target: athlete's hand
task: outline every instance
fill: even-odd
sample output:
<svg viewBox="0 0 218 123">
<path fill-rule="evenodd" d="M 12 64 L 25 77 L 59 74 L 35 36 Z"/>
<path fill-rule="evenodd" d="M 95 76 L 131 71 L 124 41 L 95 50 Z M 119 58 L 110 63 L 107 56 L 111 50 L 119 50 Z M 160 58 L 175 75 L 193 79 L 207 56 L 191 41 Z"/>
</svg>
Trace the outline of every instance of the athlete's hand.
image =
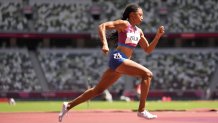
<svg viewBox="0 0 218 123">
<path fill-rule="evenodd" d="M 162 37 L 165 32 L 164 26 L 160 26 L 157 31 L 157 35 L 161 37 L 161 35 Z"/>
<path fill-rule="evenodd" d="M 102 48 L 103 53 L 106 55 L 108 54 L 109 50 L 108 46 L 107 45 L 103 45 Z"/>
</svg>

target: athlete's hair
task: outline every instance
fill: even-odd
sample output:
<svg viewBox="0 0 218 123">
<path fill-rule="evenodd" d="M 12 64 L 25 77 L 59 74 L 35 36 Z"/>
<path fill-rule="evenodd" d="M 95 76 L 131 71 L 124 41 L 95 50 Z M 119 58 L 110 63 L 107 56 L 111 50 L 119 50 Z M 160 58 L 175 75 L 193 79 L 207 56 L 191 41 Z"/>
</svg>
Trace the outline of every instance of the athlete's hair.
<svg viewBox="0 0 218 123">
<path fill-rule="evenodd" d="M 136 12 L 139 10 L 137 9 L 141 7 L 137 4 L 131 3 L 132 4 L 128 4 L 125 9 L 124 11 L 121 19 L 124 20 L 128 20 L 129 18 L 130 13 L 132 12 Z M 113 32 L 109 35 L 108 40 L 111 41 L 115 42 L 116 44 L 118 41 L 118 32 L 116 31 L 114 32 Z"/>
<path fill-rule="evenodd" d="M 137 12 L 138 8 L 141 8 L 137 5 L 139 4 L 135 4 L 131 3 L 133 4 L 128 4 L 125 9 L 121 19 L 123 20 L 127 20 L 129 18 L 129 14 L 132 12 Z"/>
</svg>

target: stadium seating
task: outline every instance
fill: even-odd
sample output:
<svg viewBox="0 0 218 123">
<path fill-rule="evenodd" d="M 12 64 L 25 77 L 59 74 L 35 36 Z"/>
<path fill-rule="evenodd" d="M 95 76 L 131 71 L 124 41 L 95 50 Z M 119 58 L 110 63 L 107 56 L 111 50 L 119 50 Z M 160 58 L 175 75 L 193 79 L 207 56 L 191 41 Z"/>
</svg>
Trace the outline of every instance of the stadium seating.
<svg viewBox="0 0 218 123">
<path fill-rule="evenodd" d="M 19 2 L 15 2 L 9 1 L 11 2 L 5 2 L 1 1 L 0 4 L 0 30 L 5 32 L 20 31 L 28 30 L 29 29 L 24 27 L 27 27 L 27 21 L 22 15 L 19 11 L 20 11 L 21 7 L 21 3 Z"/>
<path fill-rule="evenodd" d="M 10 91 L 17 92 L 22 91 L 26 92 L 39 91 L 41 90 L 41 86 L 39 82 L 38 84 L 38 80 L 34 70 L 33 67 L 32 63 L 28 54 L 28 51 L 24 49 L 1 49 L 0 52 L 0 73 L 1 71 L 0 78 L 0 88 L 1 92 L 6 92 Z"/>
<path fill-rule="evenodd" d="M 159 50 L 159 51 L 147 56 L 142 56 L 141 53 L 136 53 L 135 60 L 142 64 L 148 68 L 152 71 L 154 76 L 152 85 L 152 89 L 168 90 L 172 91 L 177 90 L 184 90 L 182 91 L 191 90 L 199 90 L 203 89 L 203 90 L 207 89 L 210 84 L 211 78 L 212 77 L 214 72 L 215 72 L 218 61 L 218 52 L 216 51 L 211 50 L 207 51 L 193 50 L 194 49 L 187 50 L 183 50 L 179 51 L 178 49 L 175 51 L 170 51 L 164 50 Z"/>
<path fill-rule="evenodd" d="M 180 49 L 158 49 L 149 55 L 145 54 L 142 50 L 136 49 L 132 58 L 135 61 L 143 65 L 152 71 L 154 76 L 152 80 L 151 90 L 174 91 L 207 90 L 211 83 L 211 80 L 217 67 L 218 61 L 218 51 L 215 49 Z M 96 85 L 100 79 L 103 73 L 108 68 L 108 57 L 103 55 L 99 49 L 38 49 L 36 56 L 46 78 L 49 91 L 67 91 L 82 92 L 88 88 Z M 42 90 L 42 86 L 39 80 L 30 58 L 27 50 L 23 49 L 0 49 L 0 55 L 1 59 L 0 64 L 0 86 L 1 92 L 17 91 L 32 92 L 38 92 Z M 140 82 L 139 78 L 123 76 L 113 86 L 109 88 L 110 92 L 119 93 L 126 87 L 126 84 L 132 83 L 132 89 L 134 89 L 134 85 Z"/>
<path fill-rule="evenodd" d="M 157 90 L 168 90 L 172 91 L 177 90 L 195 90 L 206 89 L 210 84 L 210 80 L 214 73 L 218 62 L 218 54 L 217 50 L 213 51 L 214 50 L 199 51 L 201 50 L 178 50 L 174 51 L 173 49 L 169 51 L 165 49 L 166 50 L 158 50 L 150 55 L 146 55 L 140 50 L 136 50 L 133 59 L 148 68 L 153 72 L 154 76 L 152 84 L 150 89 Z M 65 50 L 45 50 L 39 51 L 39 58 L 49 83 L 50 87 L 55 90 L 66 90 L 77 89 L 72 85 L 81 85 L 81 88 L 76 87 L 79 89 L 86 89 L 86 82 L 89 81 L 91 85 L 95 85 L 98 81 L 104 71 L 107 67 L 107 57 L 105 57 L 97 50 L 86 50 L 82 49 L 82 50 L 71 51 Z M 123 84 L 122 79 L 117 83 L 121 85 L 119 86 L 117 85 L 112 87 L 111 90 L 115 91 Z M 138 81 L 137 79 L 135 80 L 130 80 L 133 82 Z"/>
<path fill-rule="evenodd" d="M 32 8 L 32 19 L 28 18 L 22 11 L 24 6 L 22 0 L 0 0 L 0 31 L 3 35 L 0 43 L 3 48 L 7 45 L 17 45 L 22 44 L 19 35 L 8 36 L 6 40 L 4 36 L 14 32 L 24 33 L 23 38 L 26 38 L 24 42 L 31 40 L 34 36 L 30 38 L 24 32 L 32 32 L 40 35 L 37 40 L 41 40 L 41 36 L 43 41 L 39 41 L 39 45 L 32 49 L 36 55 L 48 85 L 48 91 L 69 91 L 82 92 L 90 86 L 95 86 L 104 72 L 107 68 L 108 61 L 108 57 L 104 56 L 99 49 L 40 49 L 43 43 L 53 44 L 53 39 L 48 39 L 41 34 L 47 33 L 48 34 L 52 33 L 57 34 L 79 33 L 97 34 L 97 31 L 94 31 L 99 23 L 120 18 L 127 2 L 135 0 L 125 0 L 121 1 L 117 0 L 99 0 L 98 4 L 102 9 L 99 20 L 95 20 L 92 16 L 90 9 L 94 4 L 92 0 L 29 0 L 29 4 Z M 147 56 L 142 50 L 136 49 L 135 53 L 132 57 L 134 61 L 138 62 L 151 70 L 154 75 L 151 86 L 151 90 L 160 90 L 175 91 L 180 90 L 184 91 L 191 90 L 207 90 L 218 64 L 218 53 L 217 49 L 172 49 L 158 49 L 153 53 Z M 144 11 L 144 19 L 141 26 L 145 33 L 154 33 L 159 25 L 164 25 L 166 29 L 166 33 L 184 33 L 188 32 L 195 33 L 218 33 L 218 12 L 217 0 L 190 0 L 186 1 L 182 0 L 139 0 L 139 4 Z M 39 80 L 28 52 L 26 49 L 15 49 L 0 49 L 0 92 L 9 92 L 14 91 L 23 92 L 34 92 L 45 91 Z M 127 82 L 140 83 L 138 78 L 130 79 L 126 77 L 121 77 L 110 89 L 111 92 L 120 92 L 124 87 Z M 210 39 L 210 37 L 205 40 L 215 47 L 216 43 L 216 38 Z M 180 40 L 175 37 L 175 41 L 179 46 Z M 83 41 L 77 41 L 78 45 L 83 44 Z M 192 40 L 198 41 L 198 38 L 193 38 Z M 54 35 L 54 42 L 57 40 Z"/>
<path fill-rule="evenodd" d="M 100 79 L 103 73 L 107 68 L 107 62 L 108 58 L 102 54 L 99 50 L 93 49 L 68 50 L 58 49 L 54 50 L 44 49 L 40 49 L 38 53 L 38 57 L 46 77 L 50 88 L 52 90 L 66 90 L 83 91 L 89 87 L 91 86 L 95 86 L 96 84 Z M 116 86 L 122 82 L 122 79 L 120 79 L 119 82 L 112 87 Z"/>
<path fill-rule="evenodd" d="M 122 2 L 116 1 L 104 1 L 99 3 L 103 10 L 103 12 L 99 21 L 94 20 L 91 15 L 89 10 L 93 3 L 91 0 L 83 1 L 70 1 L 72 2 L 63 1 L 59 2 L 55 0 L 50 1 L 46 1 L 31 0 L 29 4 L 33 7 L 33 20 L 27 20 L 22 12 L 22 3 L 18 1 L 19 2 L 14 2 L 10 1 L 6 2 L 0 1 L 1 18 L 0 19 L 0 31 L 22 31 L 45 32 L 63 32 L 67 33 L 82 32 L 89 32 L 95 28 L 96 24 L 106 21 L 113 20 L 121 18 L 122 12 L 126 4 L 126 1 Z M 158 25 L 163 24 L 168 32 L 218 32 L 218 23 L 216 20 L 218 14 L 214 11 L 218 11 L 217 2 L 216 0 L 205 1 L 203 0 L 191 0 L 187 1 L 179 0 L 162 0 L 164 1 L 156 0 L 148 0 L 144 1 L 140 1 L 139 4 L 144 10 L 144 20 L 141 26 L 145 30 L 142 30 L 146 33 L 155 32 Z"/>
</svg>

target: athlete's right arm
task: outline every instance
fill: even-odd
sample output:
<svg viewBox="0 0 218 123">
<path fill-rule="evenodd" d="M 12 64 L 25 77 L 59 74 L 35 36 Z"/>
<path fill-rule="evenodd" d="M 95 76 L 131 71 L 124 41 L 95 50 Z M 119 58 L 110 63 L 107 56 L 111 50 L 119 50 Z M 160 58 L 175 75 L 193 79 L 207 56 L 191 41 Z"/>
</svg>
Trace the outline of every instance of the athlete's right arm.
<svg viewBox="0 0 218 123">
<path fill-rule="evenodd" d="M 104 54 L 108 54 L 109 51 L 108 44 L 106 37 L 106 30 L 109 30 L 114 29 L 118 31 L 118 32 L 122 31 L 126 29 L 128 25 L 128 22 L 124 20 L 118 20 L 114 21 L 111 21 L 103 23 L 98 26 L 98 30 L 100 39 L 103 45 L 102 48 L 102 50 Z"/>
</svg>

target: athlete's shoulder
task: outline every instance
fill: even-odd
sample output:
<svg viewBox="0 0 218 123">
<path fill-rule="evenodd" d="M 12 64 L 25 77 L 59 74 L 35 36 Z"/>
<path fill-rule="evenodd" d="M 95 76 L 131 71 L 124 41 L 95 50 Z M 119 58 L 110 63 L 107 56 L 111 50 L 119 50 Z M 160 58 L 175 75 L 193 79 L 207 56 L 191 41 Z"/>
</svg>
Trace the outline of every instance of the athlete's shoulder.
<svg viewBox="0 0 218 123">
<path fill-rule="evenodd" d="M 129 22 L 127 20 L 123 20 L 119 19 L 120 20 L 115 20 L 114 22 L 121 25 L 125 26 L 129 26 Z"/>
<path fill-rule="evenodd" d="M 127 27 L 128 29 L 129 23 L 128 21 L 119 19 L 120 20 L 116 20 L 113 22 L 117 25 L 119 25 L 120 29 L 120 31 L 124 31 Z"/>
</svg>

